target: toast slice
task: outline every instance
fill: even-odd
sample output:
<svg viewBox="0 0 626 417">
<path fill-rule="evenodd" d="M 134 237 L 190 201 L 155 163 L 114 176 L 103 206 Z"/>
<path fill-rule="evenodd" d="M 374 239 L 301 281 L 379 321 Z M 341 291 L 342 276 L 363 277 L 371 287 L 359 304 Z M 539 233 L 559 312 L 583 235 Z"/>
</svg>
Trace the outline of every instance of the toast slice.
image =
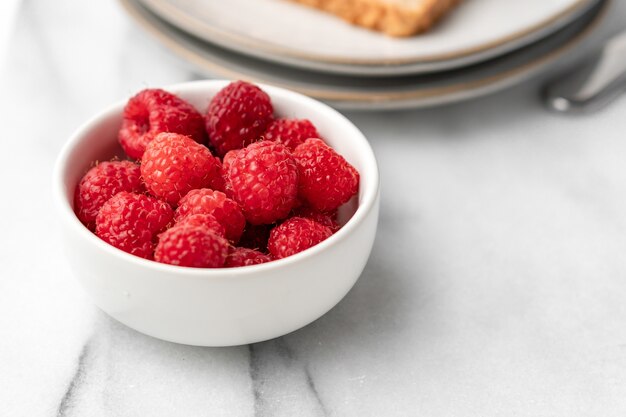
<svg viewBox="0 0 626 417">
<path fill-rule="evenodd" d="M 394 37 L 404 37 L 427 31 L 440 19 L 450 11 L 461 0 L 293 0 L 295 1 L 336 15 L 353 24 L 379 31 Z"/>
</svg>

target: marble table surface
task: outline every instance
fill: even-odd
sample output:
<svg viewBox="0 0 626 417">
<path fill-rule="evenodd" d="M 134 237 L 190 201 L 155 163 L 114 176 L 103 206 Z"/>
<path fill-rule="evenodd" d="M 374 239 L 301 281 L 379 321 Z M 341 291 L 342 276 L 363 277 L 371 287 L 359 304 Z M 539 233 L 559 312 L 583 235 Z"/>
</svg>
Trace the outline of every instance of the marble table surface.
<svg viewBox="0 0 626 417">
<path fill-rule="evenodd" d="M 273 341 L 231 348 L 198 348 L 167 343 L 140 334 L 107 317 L 92 304 L 72 276 L 57 238 L 57 222 L 50 195 L 50 177 L 55 156 L 70 133 L 86 118 L 103 107 L 146 86 L 158 86 L 200 78 L 131 23 L 115 1 L 96 2 L 27 0 L 21 3 L 0 74 L 0 191 L 0 417 L 180 416 L 278 417 L 285 416 L 581 416 L 624 417 L 626 408 L 626 98 L 597 114 L 569 118 L 545 112 L 538 99 L 538 88 L 550 74 L 487 98 L 434 109 L 381 113 L 345 113 L 371 140 L 381 166 L 383 198 L 379 232 L 371 258 L 359 282 L 338 306 L 311 325 Z M 626 25 L 626 3 L 619 0 L 597 32 L 563 62 L 563 66 Z"/>
</svg>

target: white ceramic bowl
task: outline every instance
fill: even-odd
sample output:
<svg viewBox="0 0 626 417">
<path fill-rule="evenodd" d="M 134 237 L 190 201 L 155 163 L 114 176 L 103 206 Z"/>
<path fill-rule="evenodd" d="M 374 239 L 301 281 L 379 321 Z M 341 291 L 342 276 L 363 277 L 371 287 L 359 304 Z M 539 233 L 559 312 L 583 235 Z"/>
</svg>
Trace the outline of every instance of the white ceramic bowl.
<svg viewBox="0 0 626 417">
<path fill-rule="evenodd" d="M 371 148 L 362 133 L 342 115 L 322 103 L 296 93 L 269 86 L 261 86 L 270 96 L 277 114 L 284 117 L 309 118 L 316 125 L 322 137 L 360 171 L 358 207 L 342 229 L 325 241 L 296 255 L 266 264 L 230 269 L 201 269 L 172 266 L 150 261 L 128 254 L 105 243 L 83 226 L 73 212 L 73 196 L 76 185 L 93 160 L 107 160 L 122 153 L 116 138 L 125 101 L 119 102 L 90 120 L 75 132 L 58 156 L 53 182 L 54 194 L 59 209 L 66 252 L 75 275 L 99 307 L 117 320 L 138 331 L 162 339 L 185 344 L 207 346 L 227 346 L 257 342 L 280 336 L 300 328 L 322 316 L 342 299 L 358 279 L 368 259 L 375 237 L 379 208 L 379 181 L 377 165 Z M 209 101 L 229 81 L 200 81 L 165 87 L 195 105 L 203 114 Z"/>
</svg>

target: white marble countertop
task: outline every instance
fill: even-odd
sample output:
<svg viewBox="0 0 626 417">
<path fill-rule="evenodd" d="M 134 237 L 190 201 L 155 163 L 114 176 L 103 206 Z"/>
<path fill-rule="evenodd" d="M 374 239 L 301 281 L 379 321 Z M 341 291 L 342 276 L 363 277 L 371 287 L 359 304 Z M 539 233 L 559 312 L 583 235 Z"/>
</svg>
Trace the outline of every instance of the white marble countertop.
<svg viewBox="0 0 626 417">
<path fill-rule="evenodd" d="M 178 416 L 278 417 L 283 416 L 581 416 L 624 417 L 626 408 L 626 98 L 599 113 L 583 117 L 563 117 L 545 112 L 536 97 L 540 79 L 481 100 L 434 109 L 385 113 L 347 113 L 372 142 L 382 173 L 383 201 L 379 232 L 370 262 L 356 286 L 335 309 L 311 325 L 277 340 L 233 348 L 196 348 L 162 342 L 132 331 L 98 311 L 73 279 L 57 239 L 56 216 L 50 200 L 50 174 L 55 156 L 70 133 L 86 118 L 108 104 L 146 86 L 161 86 L 198 77 L 131 23 L 114 1 L 87 2 L 28 0 L 22 4 L 0 76 L 0 191 L 0 417 Z M 626 25 L 626 4 L 619 0 L 599 31 L 577 51 L 578 55 Z"/>
</svg>

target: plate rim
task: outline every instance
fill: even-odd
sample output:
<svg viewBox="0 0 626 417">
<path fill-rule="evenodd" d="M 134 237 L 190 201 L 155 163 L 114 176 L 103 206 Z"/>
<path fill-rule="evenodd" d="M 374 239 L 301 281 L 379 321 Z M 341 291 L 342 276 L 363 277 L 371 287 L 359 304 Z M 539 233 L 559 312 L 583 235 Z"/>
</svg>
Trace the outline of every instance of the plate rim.
<svg viewBox="0 0 626 417">
<path fill-rule="evenodd" d="M 574 20 L 600 0 L 576 0 L 564 9 L 524 29 L 478 46 L 463 49 L 453 53 L 437 54 L 417 58 L 379 59 L 362 59 L 334 57 L 300 52 L 290 48 L 257 40 L 242 33 L 224 30 L 192 16 L 165 0 L 138 0 L 147 8 L 162 19 L 184 31 L 215 45 L 247 55 L 274 62 L 278 62 L 290 65 L 297 65 L 297 61 L 305 61 L 309 64 L 317 63 L 317 69 L 324 70 L 320 64 L 359 67 L 364 71 L 375 68 L 379 69 L 411 65 L 425 65 L 442 64 L 455 60 L 463 61 L 458 65 L 464 65 L 466 60 L 477 55 L 473 63 L 496 56 L 528 44 L 550 34 Z M 324 71 L 336 72 L 329 68 Z"/>
<path fill-rule="evenodd" d="M 330 93 L 305 86 L 300 87 L 260 78 L 211 62 L 189 47 L 184 46 L 146 21 L 136 7 L 142 7 L 141 0 L 118 0 L 127 13 L 144 29 L 170 50 L 180 57 L 213 74 L 222 77 L 260 83 L 267 83 L 302 93 L 331 104 L 335 107 L 347 109 L 374 110 L 426 107 L 476 97 L 505 88 L 519 80 L 530 77 L 533 73 L 573 48 L 592 33 L 605 18 L 612 2 L 611 0 L 601 0 L 598 4 L 599 9 L 588 24 L 568 39 L 561 45 L 519 66 L 481 78 L 447 85 L 408 91 L 380 93 L 336 92 Z M 459 95 L 465 95 L 459 99 Z"/>
</svg>

